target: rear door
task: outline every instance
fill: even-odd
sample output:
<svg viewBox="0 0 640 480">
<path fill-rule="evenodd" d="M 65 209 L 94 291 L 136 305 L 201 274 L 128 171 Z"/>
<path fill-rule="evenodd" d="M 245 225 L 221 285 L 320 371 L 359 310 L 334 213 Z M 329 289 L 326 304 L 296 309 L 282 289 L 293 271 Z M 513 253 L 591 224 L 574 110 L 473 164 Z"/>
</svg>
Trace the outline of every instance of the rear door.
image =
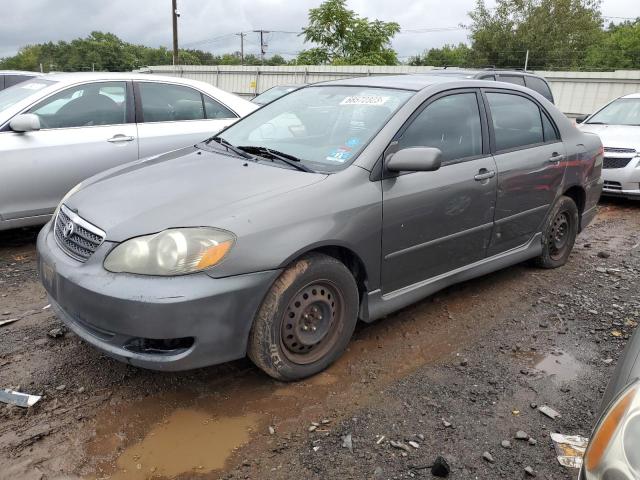
<svg viewBox="0 0 640 480">
<path fill-rule="evenodd" d="M 525 244 L 539 231 L 555 199 L 559 196 L 566 165 L 566 153 L 557 128 L 543 107 L 532 98 L 522 92 L 485 88 L 483 94 L 488 108 L 492 147 L 498 171 L 498 187 L 494 229 L 488 254 L 494 255 Z"/>
<path fill-rule="evenodd" d="M 69 87 L 39 102 L 27 111 L 38 116 L 41 124 L 41 130 L 21 133 L 6 130 L 0 133 L 0 214 L 4 220 L 51 214 L 65 193 L 80 181 L 108 168 L 138 159 L 137 130 L 133 115 L 133 99 L 129 82 L 118 81 L 114 82 L 91 82 Z"/>
<path fill-rule="evenodd" d="M 383 240 L 382 281 L 384 293 L 397 290 L 483 259 L 491 236 L 496 190 L 496 167 L 489 150 L 487 126 L 479 91 L 469 89 L 447 92 L 433 97 L 420 107 L 398 133 L 388 150 L 395 151 L 412 147 L 436 147 L 442 151 L 443 165 L 438 171 L 386 175 L 382 181 L 383 199 Z"/>
<path fill-rule="evenodd" d="M 196 144 L 213 135 L 237 119 L 237 115 L 223 104 L 193 88 L 187 86 L 160 82 L 136 82 L 136 97 L 138 130 L 140 138 L 140 157 L 143 158 L 176 149 Z"/>
</svg>

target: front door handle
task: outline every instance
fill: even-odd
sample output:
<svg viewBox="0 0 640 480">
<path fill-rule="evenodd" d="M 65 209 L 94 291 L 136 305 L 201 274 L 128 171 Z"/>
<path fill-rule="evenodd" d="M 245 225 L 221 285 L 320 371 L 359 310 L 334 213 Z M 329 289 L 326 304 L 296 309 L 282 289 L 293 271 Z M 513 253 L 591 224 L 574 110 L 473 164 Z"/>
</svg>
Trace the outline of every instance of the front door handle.
<svg viewBox="0 0 640 480">
<path fill-rule="evenodd" d="M 114 143 L 129 142 L 134 140 L 134 136 L 127 136 L 122 134 L 118 134 L 107 140 L 107 142 Z"/>
<path fill-rule="evenodd" d="M 552 156 L 548 159 L 548 162 L 551 163 L 557 163 L 563 160 L 565 155 L 559 154 L 557 152 L 553 152 Z"/>
<path fill-rule="evenodd" d="M 478 174 L 475 175 L 474 178 L 477 181 L 481 181 L 489 179 L 494 177 L 495 175 L 495 171 L 491 170 L 483 169 L 481 169 Z"/>
</svg>

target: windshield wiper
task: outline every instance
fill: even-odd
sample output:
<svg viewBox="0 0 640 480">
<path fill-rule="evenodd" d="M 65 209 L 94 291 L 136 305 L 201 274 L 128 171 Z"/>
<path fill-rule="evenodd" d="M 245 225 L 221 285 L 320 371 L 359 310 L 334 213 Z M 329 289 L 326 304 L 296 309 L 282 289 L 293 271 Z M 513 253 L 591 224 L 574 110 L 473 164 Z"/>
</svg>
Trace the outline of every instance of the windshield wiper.
<svg viewBox="0 0 640 480">
<path fill-rule="evenodd" d="M 216 142 L 227 149 L 227 150 L 232 152 L 241 157 L 252 160 L 255 160 L 255 157 L 251 155 L 239 148 L 234 146 L 223 138 L 218 136 L 214 136 L 206 140 L 204 143 L 208 145 L 212 141 Z"/>
<path fill-rule="evenodd" d="M 238 148 L 246 152 L 253 152 L 260 156 L 268 155 L 272 160 L 276 159 L 296 169 L 309 173 L 314 173 L 314 170 L 313 170 L 302 163 L 301 159 L 289 154 L 285 153 L 262 146 L 239 146 Z"/>
<path fill-rule="evenodd" d="M 588 122 L 587 123 L 587 124 L 600 125 L 608 125 L 607 123 L 598 121 L 590 121 Z"/>
</svg>

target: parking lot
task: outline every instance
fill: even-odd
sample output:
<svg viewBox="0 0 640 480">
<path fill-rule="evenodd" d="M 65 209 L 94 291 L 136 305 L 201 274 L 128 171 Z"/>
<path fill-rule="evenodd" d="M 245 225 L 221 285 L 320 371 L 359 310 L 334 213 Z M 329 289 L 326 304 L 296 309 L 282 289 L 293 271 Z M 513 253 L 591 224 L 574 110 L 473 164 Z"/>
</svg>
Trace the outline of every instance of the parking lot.
<svg viewBox="0 0 640 480">
<path fill-rule="evenodd" d="M 574 478 L 576 472 L 558 465 L 549 432 L 589 436 L 604 387 L 627 340 L 640 319 L 639 281 L 640 257 L 640 205 L 626 200 L 603 200 L 595 221 L 580 235 L 568 264 L 560 269 L 542 270 L 523 264 L 451 288 L 372 325 L 359 325 L 346 355 L 324 373 L 293 385 L 274 381 L 245 360 L 189 372 L 168 374 L 137 369 L 104 357 L 63 327 L 48 307 L 46 297 L 36 275 L 35 229 L 0 232 L 0 317 L 19 319 L 0 328 L 0 376 L 3 386 L 44 396 L 32 409 L 0 406 L 0 478 L 105 478 L 122 479 L 165 478 L 431 478 L 428 467 L 440 454 L 450 462 L 452 478 L 525 478 L 525 467 L 531 467 L 539 478 Z M 531 407 L 548 405 L 562 414 L 553 421 Z M 391 442 L 416 442 L 408 451 L 393 446 Z M 522 429 L 532 441 L 513 438 Z M 510 448 L 501 447 L 502 440 L 510 440 Z M 482 457 L 488 451 L 493 463 Z"/>
</svg>

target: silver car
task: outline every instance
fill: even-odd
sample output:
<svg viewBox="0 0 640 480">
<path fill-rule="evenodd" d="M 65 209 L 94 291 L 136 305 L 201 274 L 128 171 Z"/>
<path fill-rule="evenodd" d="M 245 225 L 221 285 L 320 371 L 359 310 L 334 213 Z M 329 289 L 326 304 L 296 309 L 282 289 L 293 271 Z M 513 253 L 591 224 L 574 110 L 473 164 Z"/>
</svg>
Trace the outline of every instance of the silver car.
<svg viewBox="0 0 640 480">
<path fill-rule="evenodd" d="M 80 181 L 108 168 L 197 143 L 258 108 L 255 104 L 205 83 L 177 78 L 139 74 L 97 73 L 66 73 L 41 76 L 0 91 L 0 230 L 46 223 L 64 194 Z"/>
<path fill-rule="evenodd" d="M 149 160 L 116 168 L 86 180 L 64 198 L 53 221 L 43 228 L 38 239 L 39 269 L 53 309 L 79 336 L 106 353 L 134 365 L 161 370 L 189 369 L 249 356 L 261 368 L 275 378 L 290 380 L 309 376 L 329 366 L 345 349 L 358 319 L 370 323 L 450 285 L 532 258 L 548 269 L 566 263 L 577 235 L 594 217 L 601 190 L 602 146 L 598 136 L 581 132 L 544 97 L 524 87 L 499 82 L 410 75 L 349 79 L 307 86 L 271 102 L 205 142 Z"/>
<path fill-rule="evenodd" d="M 640 199 L 640 92 L 621 97 L 609 103 L 592 115 L 588 116 L 579 127 L 583 131 L 598 134 L 603 142 L 605 153 L 603 168 L 603 175 L 604 183 L 603 194 L 606 195 Z"/>
</svg>

